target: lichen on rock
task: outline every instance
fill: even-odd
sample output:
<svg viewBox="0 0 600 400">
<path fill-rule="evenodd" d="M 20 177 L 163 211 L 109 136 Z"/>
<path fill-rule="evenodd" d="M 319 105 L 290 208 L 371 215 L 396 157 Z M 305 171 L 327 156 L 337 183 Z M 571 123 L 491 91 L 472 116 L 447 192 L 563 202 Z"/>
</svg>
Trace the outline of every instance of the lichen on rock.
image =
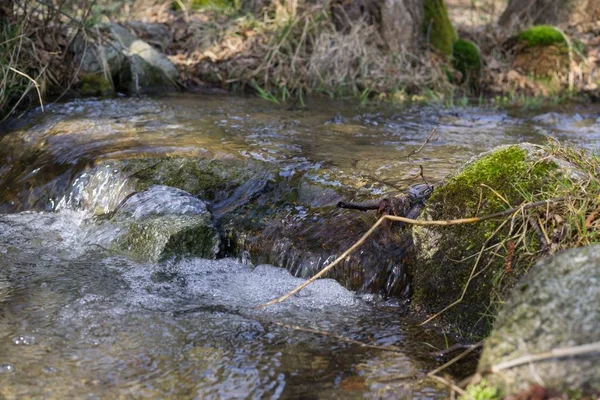
<svg viewBox="0 0 600 400">
<path fill-rule="evenodd" d="M 523 357 L 544 354 L 556 349 L 571 348 L 600 342 L 600 244 L 582 248 L 570 249 L 550 258 L 542 260 L 532 268 L 528 275 L 517 284 L 498 316 L 491 334 L 486 340 L 478 369 L 480 373 L 487 373 L 491 367 Z M 547 388 L 567 393 L 574 390 L 581 394 L 600 394 L 600 372 L 597 353 L 588 353 L 575 356 L 553 357 L 537 362 L 527 362 L 486 376 L 486 380 L 506 393 L 513 393 L 527 388 L 529 384 L 544 382 Z"/>
</svg>

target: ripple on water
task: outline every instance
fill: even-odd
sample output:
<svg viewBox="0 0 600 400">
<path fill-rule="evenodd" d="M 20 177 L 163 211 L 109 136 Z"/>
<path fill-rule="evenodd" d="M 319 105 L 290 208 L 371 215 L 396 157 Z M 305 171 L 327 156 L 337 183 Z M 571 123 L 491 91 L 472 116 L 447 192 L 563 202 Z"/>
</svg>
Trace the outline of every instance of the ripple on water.
<svg viewBox="0 0 600 400">
<path fill-rule="evenodd" d="M 288 301 L 261 311 L 256 306 L 286 292 L 303 281 L 284 270 L 268 265 L 251 266 L 231 259 L 211 260 L 191 258 L 156 264 L 134 262 L 80 242 L 82 213 L 64 211 L 59 213 L 26 213 L 0 216 L 2 243 L 13 250 L 0 254 L 0 282 L 6 284 L 0 295 L 3 311 L 0 315 L 0 395 L 7 397 L 134 397 L 265 398 L 316 396 L 325 397 L 382 392 L 384 385 L 391 398 L 401 393 L 410 393 L 414 387 L 405 383 L 393 389 L 381 381 L 401 374 L 412 375 L 431 367 L 408 354 L 421 344 L 405 333 L 396 307 L 390 312 L 365 301 L 328 278 L 318 281 Z M 290 326 L 333 331 L 354 339 L 404 347 L 408 353 L 382 353 L 346 344 L 330 337 L 294 330 Z M 443 397 L 445 391 L 429 384 L 433 397 Z M 48 260 L 39 259 L 41 253 L 52 254 Z"/>
</svg>

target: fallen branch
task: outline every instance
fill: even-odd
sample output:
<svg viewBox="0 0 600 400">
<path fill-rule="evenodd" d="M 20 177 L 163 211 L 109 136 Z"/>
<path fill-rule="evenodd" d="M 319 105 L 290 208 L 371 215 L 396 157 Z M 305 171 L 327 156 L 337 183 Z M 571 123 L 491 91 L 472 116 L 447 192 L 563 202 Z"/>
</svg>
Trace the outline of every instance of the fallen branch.
<svg viewBox="0 0 600 400">
<path fill-rule="evenodd" d="M 431 221 L 414 219 L 403 217 L 387 215 L 382 216 L 363 236 L 333 262 L 325 267 L 311 278 L 301 284 L 291 291 L 280 297 L 260 305 L 259 309 L 284 301 L 298 292 L 325 274 L 330 270 L 337 265 L 364 243 L 369 236 L 386 220 L 405 223 L 420 226 L 448 226 L 471 223 L 475 223 L 496 218 L 510 215 L 518 211 L 536 207 L 563 200 L 563 198 L 557 198 L 524 204 L 518 207 L 485 216 L 451 220 L 435 220 Z"/>
</svg>

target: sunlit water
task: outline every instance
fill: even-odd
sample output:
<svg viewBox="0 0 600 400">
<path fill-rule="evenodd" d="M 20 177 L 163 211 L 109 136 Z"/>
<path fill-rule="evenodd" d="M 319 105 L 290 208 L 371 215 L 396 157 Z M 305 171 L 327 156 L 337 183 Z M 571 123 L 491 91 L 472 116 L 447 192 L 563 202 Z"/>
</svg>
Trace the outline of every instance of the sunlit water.
<svg viewBox="0 0 600 400">
<path fill-rule="evenodd" d="M 496 145 L 526 141 L 542 143 L 548 135 L 593 149 L 600 135 L 600 116 L 594 109 L 512 116 L 505 112 L 472 109 L 394 108 L 365 109 L 353 104 L 310 101 L 306 109 L 293 111 L 250 98 L 176 96 L 171 98 L 80 101 L 51 106 L 47 115 L 31 115 L 0 138 L 0 180 L 3 192 L 0 208 L 7 215 L 0 215 L 0 397 L 11 398 L 393 398 L 447 398 L 447 389 L 423 377 L 442 362 L 430 353 L 447 345 L 441 333 L 416 327 L 405 315 L 403 302 L 349 292 L 331 279 L 319 281 L 285 303 L 260 311 L 256 306 L 288 291 L 302 281 L 282 269 L 230 259 L 212 261 L 195 258 L 173 259 L 159 264 L 141 263 L 109 253 L 88 240 L 89 210 L 71 210 L 63 196 L 97 160 L 177 154 L 212 157 L 240 157 L 275 166 L 283 175 L 301 170 L 315 171 L 314 178 L 335 186 L 360 181 L 375 196 L 419 181 L 419 164 L 432 182 L 438 181 L 470 157 Z M 396 353 L 364 348 L 334 336 L 304 331 L 299 328 L 329 332 L 366 343 L 398 347 Z M 431 141 L 408 160 L 407 155 L 419 149 L 434 127 L 439 126 Z"/>
</svg>

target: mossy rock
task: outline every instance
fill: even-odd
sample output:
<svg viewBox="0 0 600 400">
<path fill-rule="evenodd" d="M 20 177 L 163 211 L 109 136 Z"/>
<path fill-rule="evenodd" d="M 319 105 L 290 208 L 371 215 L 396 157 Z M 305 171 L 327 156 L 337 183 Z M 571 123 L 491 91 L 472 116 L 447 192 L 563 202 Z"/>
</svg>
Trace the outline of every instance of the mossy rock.
<svg viewBox="0 0 600 400">
<path fill-rule="evenodd" d="M 538 262 L 516 286 L 498 316 L 491 334 L 486 340 L 478 369 L 483 374 L 493 366 L 527 356 L 546 353 L 556 349 L 587 345 L 600 342 L 600 244 L 582 248 L 570 249 Z M 591 395 L 600 393 L 600 369 L 598 365 L 598 355 L 591 352 L 577 356 L 551 358 L 540 362 L 521 364 L 486 377 L 487 382 L 508 394 L 527 389 L 529 385 L 544 381 L 547 389 L 566 393 L 573 392 Z"/>
<path fill-rule="evenodd" d="M 476 90 L 479 86 L 479 82 L 481 74 L 482 60 L 479 47 L 474 43 L 465 39 L 459 39 L 454 43 L 453 48 L 452 59 L 454 68 L 462 74 L 462 81 Z"/>
<path fill-rule="evenodd" d="M 135 159 L 119 162 L 119 168 L 123 173 L 136 181 L 136 191 L 144 190 L 155 184 L 162 184 L 184 190 L 205 200 L 218 202 L 229 196 L 232 191 L 248 181 L 258 173 L 243 159 L 231 158 L 216 159 L 176 157 Z"/>
<path fill-rule="evenodd" d="M 502 300 L 517 278 L 526 272 L 528 265 L 517 266 L 509 275 L 504 275 L 505 264 L 504 249 L 496 249 L 496 253 L 483 251 L 477 265 L 475 278 L 468 282 L 481 248 L 503 241 L 509 233 L 509 223 L 501 228 L 502 218 L 473 224 L 464 224 L 448 227 L 413 227 L 413 239 L 417 253 L 416 258 L 409 268 L 413 286 L 412 306 L 415 311 L 430 315 L 439 312 L 459 299 L 467 285 L 463 300 L 442 313 L 439 319 L 463 336 L 484 336 L 489 332 L 496 312 L 495 307 Z M 544 198 L 544 188 L 556 185 L 557 179 L 571 171 L 571 165 L 550 155 L 543 147 L 530 144 L 521 144 L 499 147 L 472 160 L 435 190 L 419 218 L 425 220 L 447 220 L 480 216 L 499 212 L 527 201 L 526 196 L 535 194 L 538 199 Z M 536 247 L 536 235 L 531 238 L 532 246 Z M 514 257 L 521 256 L 517 250 Z"/>
<path fill-rule="evenodd" d="M 443 0 L 424 0 L 424 15 L 422 31 L 425 38 L 434 49 L 447 56 L 451 56 L 453 51 L 453 45 L 457 38 L 456 32 L 449 18 L 447 10 Z"/>
<path fill-rule="evenodd" d="M 91 229 L 90 241 L 120 252 L 126 253 L 136 260 L 156 262 L 172 256 L 182 256 L 191 255 L 206 258 L 215 258 L 220 246 L 219 235 L 212 221 L 212 217 L 203 201 L 182 190 L 167 186 L 155 185 L 144 191 L 136 193 L 129 197 L 106 219 L 101 220 L 96 230 Z"/>
<path fill-rule="evenodd" d="M 556 28 L 551 26 L 543 25 L 530 28 L 520 33 L 517 37 L 517 44 L 515 48 L 515 54 L 512 63 L 512 67 L 521 71 L 535 78 L 547 78 L 568 73 L 569 67 L 569 46 L 564 34 Z"/>
<path fill-rule="evenodd" d="M 83 75 L 80 79 L 80 93 L 84 96 L 105 96 L 109 95 L 114 94 L 114 87 L 111 79 L 107 77 L 104 73 L 94 73 Z"/>
<path fill-rule="evenodd" d="M 517 38 L 522 43 L 530 47 L 535 46 L 544 46 L 560 44 L 566 44 L 565 38 L 562 32 L 555 27 L 548 25 L 538 25 L 530 28 L 520 33 Z"/>
</svg>

